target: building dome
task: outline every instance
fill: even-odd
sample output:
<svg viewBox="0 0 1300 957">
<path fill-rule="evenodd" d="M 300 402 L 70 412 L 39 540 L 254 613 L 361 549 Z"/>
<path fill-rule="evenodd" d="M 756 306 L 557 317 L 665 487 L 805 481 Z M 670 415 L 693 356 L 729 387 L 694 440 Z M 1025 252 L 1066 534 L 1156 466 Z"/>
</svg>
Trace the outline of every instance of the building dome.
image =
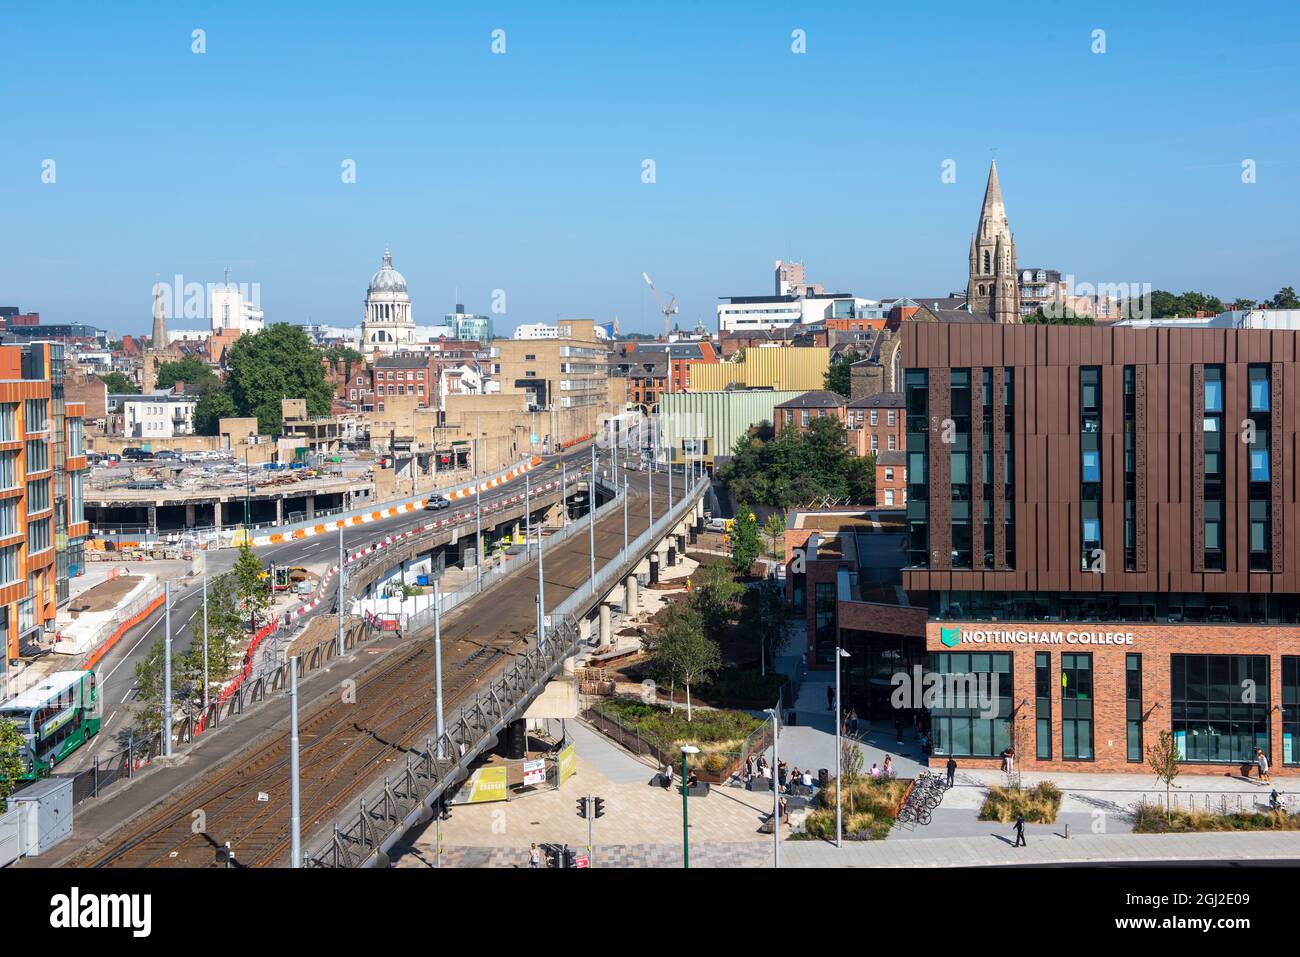
<svg viewBox="0 0 1300 957">
<path fill-rule="evenodd" d="M 391 255 L 389 250 L 386 246 L 383 257 L 383 265 L 371 278 L 368 289 L 368 295 L 379 293 L 396 293 L 405 294 L 407 290 L 406 281 L 402 274 L 393 268 Z"/>
</svg>

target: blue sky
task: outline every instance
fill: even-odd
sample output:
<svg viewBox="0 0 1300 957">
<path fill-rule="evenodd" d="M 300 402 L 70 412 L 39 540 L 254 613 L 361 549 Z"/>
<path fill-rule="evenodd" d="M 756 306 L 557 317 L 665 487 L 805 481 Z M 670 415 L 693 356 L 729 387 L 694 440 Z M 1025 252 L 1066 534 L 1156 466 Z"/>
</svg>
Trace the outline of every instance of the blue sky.
<svg viewBox="0 0 1300 957">
<path fill-rule="evenodd" d="M 775 258 L 805 259 L 810 279 L 864 296 L 931 295 L 965 287 L 965 256 L 994 148 L 1021 265 L 1045 265 L 1093 282 L 1151 282 L 1155 287 L 1261 297 L 1300 282 L 1300 32 L 1296 5 L 1167 3 L 523 3 L 517 4 L 172 2 L 7 4 L 0 15 L 0 302 L 40 311 L 48 322 L 84 321 L 120 332 L 147 332 L 154 277 L 218 282 L 229 264 L 237 281 L 258 282 L 268 319 L 353 325 L 386 242 L 410 285 L 417 322 L 434 323 L 459 297 L 471 311 L 487 312 L 494 288 L 507 292 L 498 329 L 565 316 L 620 317 L 624 330 L 653 330 L 660 321 L 640 271 L 680 299 L 682 324 L 713 320 L 717 296 L 768 293 Z M 1257 183 L 1241 183 L 1242 159 L 1257 161 Z M 506 30 L 506 54 L 491 53 L 491 31 Z M 806 30 L 807 53 L 791 53 L 792 30 Z M 957 183 L 940 182 L 943 160 L 957 161 Z M 191 53 L 193 29 L 206 30 L 207 53 Z M 657 183 L 641 183 L 642 160 L 655 160 Z M 356 160 L 357 183 L 341 183 L 343 160 Z M 1091 53 L 1093 30 L 1106 30 L 1106 53 Z M 43 160 L 55 159 L 57 182 L 41 183 Z"/>
</svg>

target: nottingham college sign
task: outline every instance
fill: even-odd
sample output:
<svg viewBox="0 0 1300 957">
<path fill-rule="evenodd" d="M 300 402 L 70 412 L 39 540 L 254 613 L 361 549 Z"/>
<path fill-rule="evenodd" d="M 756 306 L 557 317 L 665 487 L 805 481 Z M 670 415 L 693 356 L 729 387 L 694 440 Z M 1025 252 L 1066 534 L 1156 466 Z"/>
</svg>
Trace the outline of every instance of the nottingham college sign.
<svg viewBox="0 0 1300 957">
<path fill-rule="evenodd" d="M 1132 632 L 1058 631 L 965 629 L 960 627 L 940 627 L 940 642 L 950 648 L 963 644 L 1006 645 L 1010 644 L 1027 645 L 1133 645 L 1134 637 Z"/>
</svg>

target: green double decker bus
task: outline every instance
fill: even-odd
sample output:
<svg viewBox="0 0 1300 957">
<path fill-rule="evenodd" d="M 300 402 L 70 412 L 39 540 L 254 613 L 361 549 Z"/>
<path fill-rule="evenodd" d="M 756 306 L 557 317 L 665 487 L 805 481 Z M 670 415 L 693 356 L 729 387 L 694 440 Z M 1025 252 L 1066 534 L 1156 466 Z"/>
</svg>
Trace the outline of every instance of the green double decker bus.
<svg viewBox="0 0 1300 957">
<path fill-rule="evenodd" d="M 101 718 L 95 672 L 87 670 L 54 672 L 44 678 L 36 685 L 0 705 L 0 718 L 15 722 L 28 744 L 22 757 L 25 770 L 19 779 L 32 780 L 48 775 L 54 767 L 78 749 L 100 730 Z"/>
</svg>

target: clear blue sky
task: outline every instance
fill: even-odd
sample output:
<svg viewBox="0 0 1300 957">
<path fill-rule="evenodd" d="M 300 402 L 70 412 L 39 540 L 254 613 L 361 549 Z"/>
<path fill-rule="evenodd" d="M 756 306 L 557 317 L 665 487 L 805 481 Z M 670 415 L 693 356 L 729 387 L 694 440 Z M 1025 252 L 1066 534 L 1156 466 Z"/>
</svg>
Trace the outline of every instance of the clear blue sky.
<svg viewBox="0 0 1300 957">
<path fill-rule="evenodd" d="M 684 325 L 703 317 L 712 329 L 717 296 L 768 293 L 775 258 L 805 259 L 810 279 L 864 296 L 931 295 L 961 288 L 991 149 L 995 148 L 1021 265 L 1050 266 L 1089 280 L 1262 297 L 1300 281 L 1300 32 L 1295 3 L 1242 7 L 1185 3 L 821 3 L 521 3 L 515 4 L 170 2 L 9 4 L 0 14 L 0 303 L 39 310 L 48 322 L 84 321 L 120 332 L 147 332 L 155 276 L 218 282 L 227 263 L 238 281 L 259 281 L 268 319 L 353 325 L 386 242 L 410 285 L 417 322 L 433 324 L 459 297 L 471 311 L 487 312 L 493 288 L 508 293 L 499 329 L 576 314 L 648 331 L 659 323 L 640 271 L 680 298 Z M 1258 183 L 1242 185 L 1241 161 L 1257 160 Z M 506 30 L 507 54 L 490 53 L 492 29 Z M 42 160 L 57 161 L 57 183 L 40 183 Z M 206 29 L 207 53 L 191 53 L 192 29 Z M 957 184 L 940 183 L 943 160 L 957 161 Z M 340 182 L 343 160 L 357 161 L 358 183 Z M 806 30 L 807 54 L 791 53 L 793 29 Z M 644 158 L 657 162 L 657 183 L 640 182 Z M 1106 54 L 1091 53 L 1093 29 L 1106 30 Z"/>
</svg>

